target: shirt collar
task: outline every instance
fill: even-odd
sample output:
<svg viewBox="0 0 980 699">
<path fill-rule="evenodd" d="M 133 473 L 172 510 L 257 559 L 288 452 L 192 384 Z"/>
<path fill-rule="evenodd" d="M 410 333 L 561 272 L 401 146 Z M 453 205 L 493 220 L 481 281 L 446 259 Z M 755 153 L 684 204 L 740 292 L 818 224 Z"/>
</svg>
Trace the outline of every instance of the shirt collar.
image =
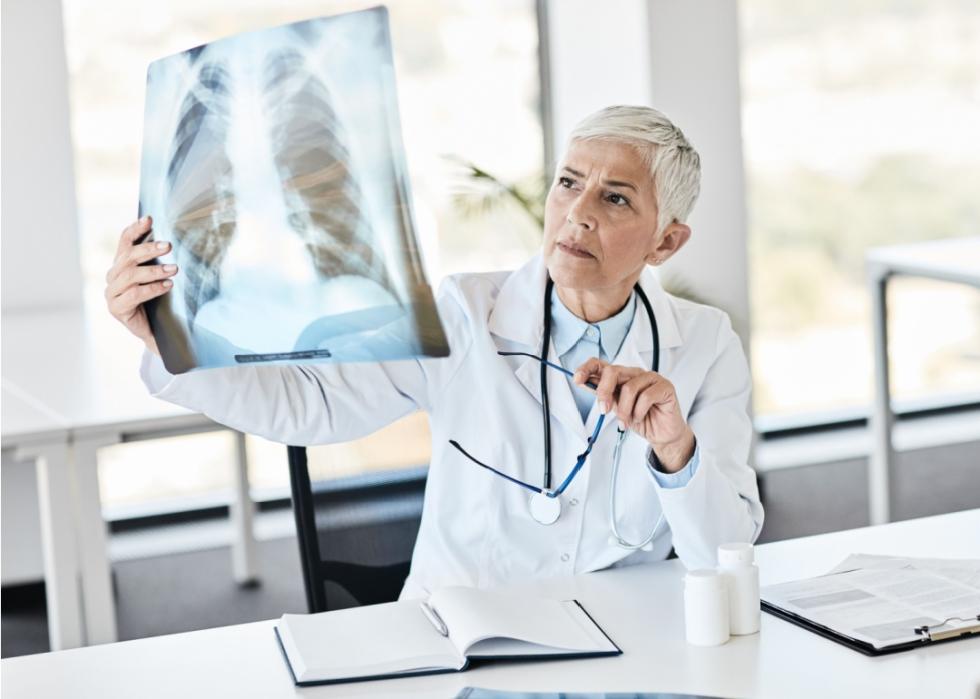
<svg viewBox="0 0 980 699">
<path fill-rule="evenodd" d="M 557 356 L 562 356 L 576 345 L 591 327 L 597 327 L 599 331 L 599 343 L 602 351 L 610 362 L 614 359 L 627 335 L 635 313 L 636 297 L 635 293 L 631 294 L 627 304 L 615 315 L 596 323 L 591 324 L 572 313 L 562 302 L 558 296 L 557 290 L 553 289 L 551 294 L 552 338 Z"/>
<path fill-rule="evenodd" d="M 547 279 L 547 270 L 541 255 L 536 254 L 517 270 L 506 275 L 493 294 L 493 307 L 489 311 L 487 323 L 488 330 L 495 336 L 518 343 L 531 348 L 540 348 L 542 335 L 543 293 Z M 646 293 L 656 315 L 661 349 L 672 349 L 682 344 L 676 300 L 664 291 L 653 268 L 648 267 L 641 275 L 639 282 Z M 635 349 L 639 352 L 652 352 L 652 337 L 646 317 L 645 309 L 638 307 L 634 320 L 639 317 Z"/>
</svg>

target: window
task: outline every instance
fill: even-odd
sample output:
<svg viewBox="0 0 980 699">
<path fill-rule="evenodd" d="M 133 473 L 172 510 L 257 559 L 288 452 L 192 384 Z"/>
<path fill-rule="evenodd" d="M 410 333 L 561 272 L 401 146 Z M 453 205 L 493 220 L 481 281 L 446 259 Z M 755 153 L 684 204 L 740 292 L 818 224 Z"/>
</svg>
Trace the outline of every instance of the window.
<svg viewBox="0 0 980 699">
<path fill-rule="evenodd" d="M 432 286 L 448 273 L 518 267 L 536 248 L 540 237 L 533 223 L 505 211 L 475 218 L 459 207 L 454 197 L 465 178 L 447 155 L 469 161 L 510 183 L 542 177 L 544 161 L 538 58 L 538 32 L 534 0 L 476 3 L 454 0 L 427 2 L 388 0 L 403 133 L 411 175 L 419 237 Z M 63 0 L 71 99 L 71 115 L 86 292 L 97 306 L 121 228 L 136 217 L 146 64 L 157 58 L 238 32 L 372 6 L 370 2 L 302 0 L 285 4 L 236 0 L 176 0 L 160 3 L 102 0 L 95 6 L 82 0 Z M 103 493 L 107 505 L 212 491 L 228 484 L 233 443 L 214 434 L 172 441 L 178 446 L 120 445 L 104 458 Z M 429 438 L 424 415 L 414 415 L 378 434 L 350 445 L 323 448 L 311 461 L 326 463 L 321 473 L 339 475 L 352 469 L 415 466 L 428 461 Z M 284 449 L 250 439 L 254 483 L 271 488 L 288 484 Z M 186 457 L 174 456 L 182 441 Z M 194 459 L 200 453 L 223 456 Z"/>
<path fill-rule="evenodd" d="M 873 384 L 870 301 L 864 277 L 864 251 L 873 246 L 980 234 L 980 138 L 976 137 L 980 99 L 980 4 L 955 0 L 831 0 L 821 2 L 741 1 L 743 128 L 749 199 L 750 268 L 753 327 L 752 354 L 757 414 L 773 417 L 867 408 Z M 892 383 L 898 401 L 977 399 L 980 394 L 980 293 L 972 288 L 901 277 L 890 286 Z"/>
</svg>

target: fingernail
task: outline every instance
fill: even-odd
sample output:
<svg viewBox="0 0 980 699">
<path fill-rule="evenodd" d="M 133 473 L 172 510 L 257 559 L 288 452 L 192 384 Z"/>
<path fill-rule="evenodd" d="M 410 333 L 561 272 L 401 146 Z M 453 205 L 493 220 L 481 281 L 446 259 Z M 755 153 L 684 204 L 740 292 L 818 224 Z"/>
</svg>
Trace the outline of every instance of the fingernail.
<svg viewBox="0 0 980 699">
<path fill-rule="evenodd" d="M 161 241 L 156 244 L 157 249 L 161 250 L 165 250 L 169 247 L 169 243 L 165 241 Z"/>
<path fill-rule="evenodd" d="M 163 266 L 163 271 L 167 273 L 171 273 L 175 271 L 177 269 L 176 265 L 172 264 L 166 264 L 164 265 Z"/>
<path fill-rule="evenodd" d="M 163 282 L 163 286 L 168 288 L 172 286 L 173 282 L 170 280 L 164 280 Z"/>
<path fill-rule="evenodd" d="M 600 400 L 599 403 L 599 407 L 601 414 L 605 415 L 608 411 L 608 406 L 606 402 Z"/>
<path fill-rule="evenodd" d="M 145 225 L 146 224 L 149 222 L 149 216 L 144 216 L 140 219 L 140 223 Z"/>
</svg>

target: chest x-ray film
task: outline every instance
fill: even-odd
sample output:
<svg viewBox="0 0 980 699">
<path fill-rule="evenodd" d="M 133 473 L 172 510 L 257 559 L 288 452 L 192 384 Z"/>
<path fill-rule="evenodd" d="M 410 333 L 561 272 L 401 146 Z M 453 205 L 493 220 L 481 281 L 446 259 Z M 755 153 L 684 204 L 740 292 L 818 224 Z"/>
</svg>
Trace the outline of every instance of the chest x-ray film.
<svg viewBox="0 0 980 699">
<path fill-rule="evenodd" d="M 236 35 L 153 62 L 148 71 L 139 215 L 153 215 L 153 239 L 172 242 L 171 251 L 154 262 L 179 264 L 172 291 L 146 305 L 151 326 L 167 369 L 175 373 L 203 367 L 309 361 L 373 361 L 448 354 L 448 346 L 421 263 L 413 225 L 405 159 L 401 139 L 386 9 L 377 8 Z"/>
</svg>

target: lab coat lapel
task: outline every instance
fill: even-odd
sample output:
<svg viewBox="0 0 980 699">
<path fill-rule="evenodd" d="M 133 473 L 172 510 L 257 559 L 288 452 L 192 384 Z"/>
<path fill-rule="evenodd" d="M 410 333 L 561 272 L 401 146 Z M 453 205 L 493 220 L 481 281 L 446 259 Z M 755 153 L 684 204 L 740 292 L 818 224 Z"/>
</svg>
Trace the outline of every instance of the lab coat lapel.
<svg viewBox="0 0 980 699">
<path fill-rule="evenodd" d="M 539 355 L 543 337 L 543 298 L 547 276 L 547 270 L 540 255 L 536 255 L 522 267 L 509 276 L 501 288 L 488 320 L 488 328 L 493 335 L 524 346 L 520 350 Z M 547 374 L 550 414 L 584 443 L 587 437 L 582 419 L 565 376 L 557 370 L 548 369 Z M 515 377 L 538 403 L 542 402 L 540 379 L 540 362 L 528 357 L 517 357 L 518 362 Z M 549 360 L 556 364 L 560 363 L 551 344 L 549 348 Z"/>
<path fill-rule="evenodd" d="M 549 406 L 550 414 L 584 443 L 587 438 L 585 425 L 579 412 L 566 376 L 557 370 L 547 368 L 546 375 L 548 384 Z M 542 402 L 540 386 L 540 362 L 529 358 L 523 358 L 516 372 L 516 376 L 521 383 L 538 402 Z M 555 353 L 554 346 L 549 344 L 549 360 L 557 364 L 561 364 Z"/>
</svg>

